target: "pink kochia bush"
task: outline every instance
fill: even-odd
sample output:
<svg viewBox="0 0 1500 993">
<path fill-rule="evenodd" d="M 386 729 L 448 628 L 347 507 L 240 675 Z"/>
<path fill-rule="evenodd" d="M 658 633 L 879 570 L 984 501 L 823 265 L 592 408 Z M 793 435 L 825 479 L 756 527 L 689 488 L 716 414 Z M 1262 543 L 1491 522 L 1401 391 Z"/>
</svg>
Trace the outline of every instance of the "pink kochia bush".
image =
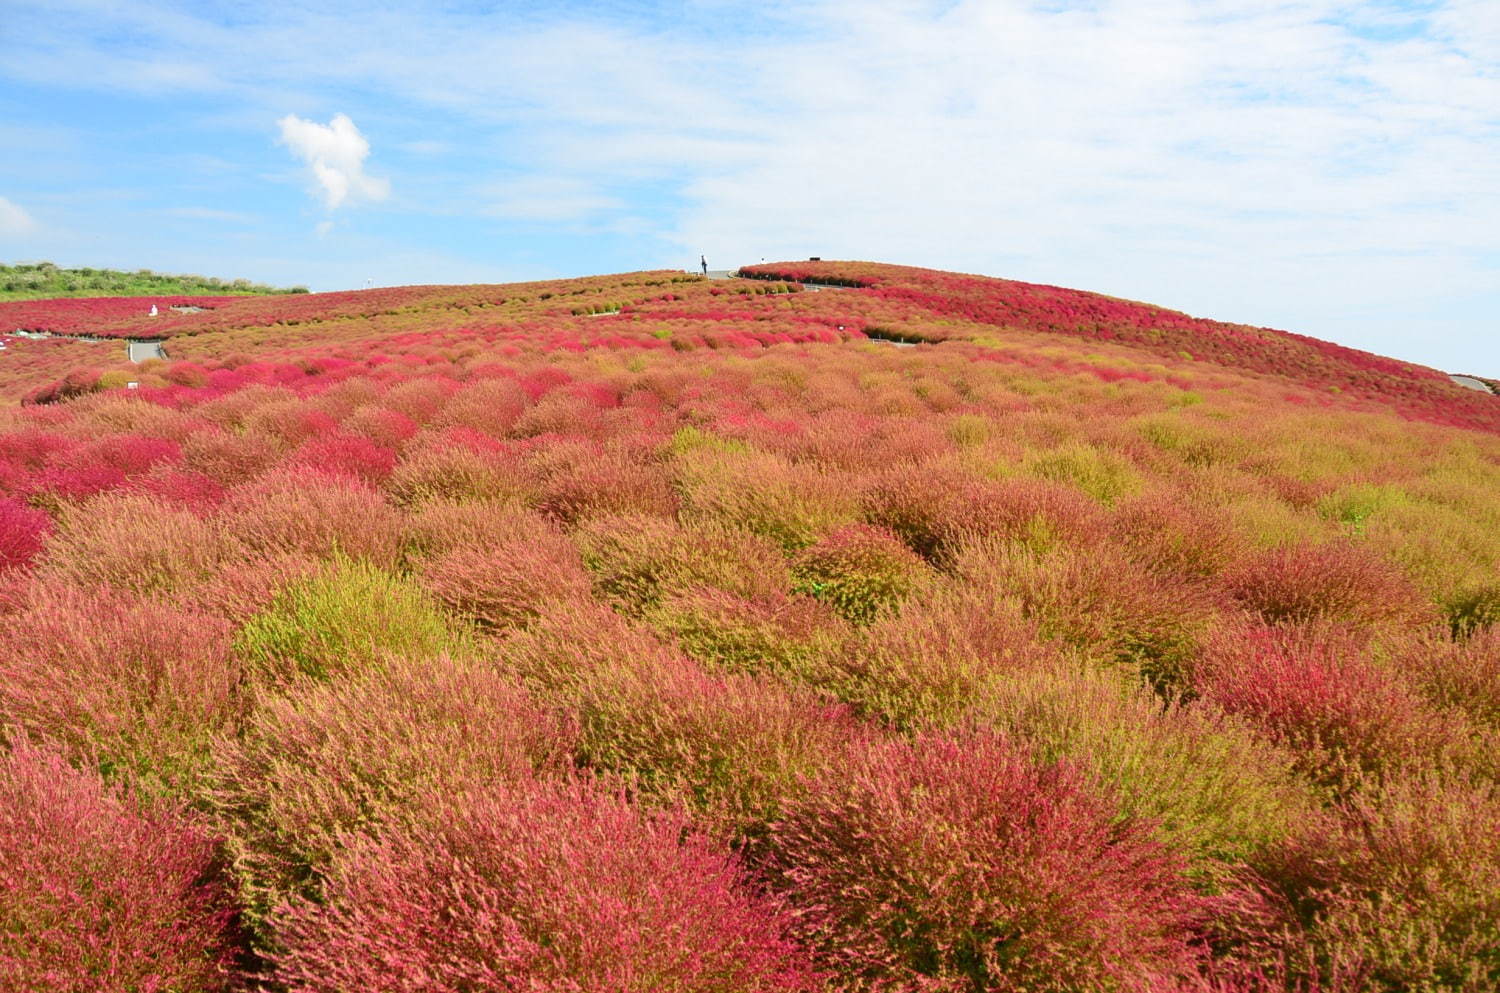
<svg viewBox="0 0 1500 993">
<path fill-rule="evenodd" d="M 1121 818 L 1111 802 L 1092 792 L 1085 776 L 1065 763 L 1037 765 L 1024 749 L 995 735 L 976 734 L 959 737 L 927 736 L 872 747 L 865 755 L 818 778 L 804 796 L 792 802 L 769 840 L 771 877 L 797 907 L 799 932 L 839 974 L 857 980 L 857 988 L 983 991 L 1161 990 L 1195 973 L 1198 957 L 1192 942 L 1198 907 L 1181 874 L 1181 862 L 1150 837 L 1151 824 Z"/>
<path fill-rule="evenodd" d="M 1320 627 L 1281 629 L 1256 626 L 1217 632 L 1210 638 L 1196 674 L 1196 690 L 1225 711 L 1248 718 L 1268 737 L 1294 749 L 1305 772 L 1328 785 L 1346 784 L 1364 774 L 1380 775 L 1403 765 L 1463 758 L 1468 727 L 1460 714 L 1436 710 L 1411 686 L 1372 658 L 1368 645 L 1345 629 Z"/>
<path fill-rule="evenodd" d="M 292 993 L 345 993 L 352 990 L 596 990 L 614 993 L 654 993 L 671 990 L 728 993 L 809 991 L 827 988 L 804 954 L 784 935 L 787 920 L 774 903 L 749 891 L 733 857 L 692 833 L 679 815 L 643 815 L 618 794 L 586 783 L 531 783 L 460 798 L 379 837 L 364 838 L 338 859 L 322 902 L 298 901 L 288 906 L 277 919 L 284 950 L 275 956 L 276 978 Z"/>
<path fill-rule="evenodd" d="M 44 512 L 27 506 L 11 498 L 0 498 L 0 570 L 28 565 L 41 550 L 52 527 L 51 518 Z"/>
<path fill-rule="evenodd" d="M 233 907 L 217 867 L 213 840 L 170 809 L 139 805 L 108 787 L 93 773 L 74 770 L 55 753 L 23 747 L 0 752 L 0 989 L 33 993 L 76 993 L 80 991 L 220 991 L 229 989 L 236 949 Z"/>
<path fill-rule="evenodd" d="M 231 655 L 229 625 L 217 618 L 167 605 L 144 603 L 108 590 L 84 591 L 39 582 L 16 612 L 0 618 L 0 722 L 13 733 L 60 743 L 76 761 L 93 763 L 108 771 L 126 772 L 158 784 L 181 785 L 203 764 L 212 734 L 233 725 L 240 712 L 240 667 Z"/>
</svg>

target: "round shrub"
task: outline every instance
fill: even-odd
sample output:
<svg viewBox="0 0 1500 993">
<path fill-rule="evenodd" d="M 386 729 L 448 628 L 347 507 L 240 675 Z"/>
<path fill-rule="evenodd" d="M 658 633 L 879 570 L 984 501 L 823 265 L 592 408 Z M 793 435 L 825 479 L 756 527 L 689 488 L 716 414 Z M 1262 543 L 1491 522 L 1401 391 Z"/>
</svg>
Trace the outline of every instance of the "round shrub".
<svg viewBox="0 0 1500 993">
<path fill-rule="evenodd" d="M 895 610 L 908 597 L 921 592 L 932 583 L 931 569 L 890 531 L 862 524 L 853 524 L 835 530 L 798 554 L 793 566 L 794 588 L 826 603 L 853 624 L 867 624 L 878 616 Z"/>
<path fill-rule="evenodd" d="M 872 623 L 828 659 L 833 690 L 862 713 L 873 716 L 902 731 L 949 728 L 959 725 L 967 717 L 975 698 L 986 685 L 1053 662 L 1058 655 L 1054 646 L 1042 640 L 1034 623 L 1023 617 L 1017 605 L 965 591 L 946 591 Z"/>
<path fill-rule="evenodd" d="M 453 630 L 441 609 L 416 585 L 361 561 L 341 560 L 285 587 L 269 605 L 246 621 L 235 639 L 236 651 L 257 676 L 282 683 L 302 675 L 322 680 L 336 674 L 362 671 L 381 664 L 388 656 L 432 657 L 447 651 L 461 651 L 467 646 L 461 634 Z"/>
<path fill-rule="evenodd" d="M 685 803 L 699 825 L 739 838 L 757 839 L 807 774 L 838 766 L 846 752 L 866 735 L 845 707 L 832 706 L 809 691 L 745 674 L 715 675 L 624 619 L 598 608 L 574 607 L 550 613 L 505 646 L 505 663 L 538 688 L 538 696 L 580 714 L 579 757 L 597 771 L 621 774 L 662 804 Z"/>
<path fill-rule="evenodd" d="M 1257 878 L 1275 911 L 1240 939 L 1249 947 L 1238 952 L 1241 957 L 1286 958 L 1285 942 L 1300 954 L 1308 980 L 1333 986 L 1341 973 L 1357 972 L 1359 989 L 1387 993 L 1421 990 L 1436 993 L 1463 993 L 1496 988 L 1500 981 L 1500 798 L 1493 784 L 1421 776 L 1398 780 L 1339 804 L 1330 816 L 1310 820 L 1292 843 L 1257 865 Z"/>
<path fill-rule="evenodd" d="M 292 467 L 273 472 L 230 492 L 224 510 L 224 526 L 250 550 L 266 555 L 295 551 L 319 558 L 342 556 L 367 559 L 378 566 L 393 566 L 400 556 L 401 515 L 378 492 L 347 477 L 336 477 L 306 468 Z"/>
<path fill-rule="evenodd" d="M 1042 635 L 1131 669 L 1168 694 L 1181 691 L 1201 642 L 1214 617 L 1214 599 L 1202 587 L 1149 571 L 1111 546 L 1066 547 L 1040 552 L 985 536 L 959 544 L 953 559 L 956 572 L 986 595 L 1018 603 L 1027 617 L 1035 620 Z"/>
<path fill-rule="evenodd" d="M 1321 544 L 1302 543 L 1263 550 L 1230 566 L 1223 575 L 1224 586 L 1235 599 L 1269 623 L 1299 623 L 1322 620 L 1364 624 L 1390 623 L 1408 627 L 1434 619 L 1432 606 L 1396 568 L 1372 552 L 1346 541 Z"/>
<path fill-rule="evenodd" d="M 534 484 L 518 456 L 508 450 L 484 450 L 445 436 L 420 436 L 409 445 L 385 484 L 387 491 L 398 505 L 410 507 L 432 500 L 530 503 Z"/>
<path fill-rule="evenodd" d="M 287 694 L 268 698 L 248 717 L 242 735 L 220 741 L 209 795 L 225 826 L 245 900 L 255 920 L 295 892 L 314 894 L 334 855 L 343 848 L 345 834 L 387 822 L 418 801 L 484 784 L 525 779 L 537 772 L 560 774 L 570 767 L 576 730 L 570 721 L 538 707 L 518 683 L 490 669 L 441 656 L 390 660 L 386 666 L 335 684 L 300 685 Z"/>
<path fill-rule="evenodd" d="M 0 498 L 0 571 L 29 565 L 42 549 L 52 528 L 51 518 L 43 511 L 29 507 L 12 498 Z"/>
<path fill-rule="evenodd" d="M 396 462 L 396 452 L 359 435 L 335 432 L 328 435 L 310 439 L 293 452 L 288 460 L 289 464 L 300 466 L 333 475 L 342 475 L 372 485 L 379 485 L 391 474 Z"/>
<path fill-rule="evenodd" d="M 357 843 L 337 860 L 322 902 L 298 901 L 277 916 L 282 949 L 275 957 L 275 979 L 297 993 L 342 993 L 357 989 L 609 990 L 615 993 L 698 990 L 737 993 L 823 990 L 827 984 L 785 934 L 786 919 L 775 904 L 748 891 L 734 859 L 687 829 L 680 816 L 644 816 L 618 795 L 588 785 L 537 785 L 487 790 L 428 818 Z"/>
<path fill-rule="evenodd" d="M 60 583 L 86 589 L 105 587 L 147 595 L 177 592 L 204 582 L 218 571 L 226 543 L 221 529 L 189 510 L 175 507 L 144 493 L 119 492 L 101 495 L 64 513 L 58 530 L 36 567 L 39 575 Z"/>
<path fill-rule="evenodd" d="M 826 662 L 844 640 L 847 627 L 828 607 L 810 598 L 779 593 L 748 598 L 710 587 L 695 589 L 668 598 L 647 613 L 645 619 L 654 629 L 676 640 L 688 654 L 701 661 L 729 671 L 773 673 L 816 684 L 826 683 Z"/>
<path fill-rule="evenodd" d="M 237 948 L 233 908 L 216 861 L 213 841 L 169 808 L 137 805 L 90 773 L 73 770 L 56 754 L 22 747 L 0 754 L 0 988 L 31 993 L 71 993 L 82 990 L 161 990 L 226 991 L 231 989 Z"/>
<path fill-rule="evenodd" d="M 179 789 L 189 786 L 207 757 L 210 739 L 217 731 L 233 726 L 241 712 L 239 666 L 230 653 L 230 628 L 216 618 L 105 591 L 86 592 L 47 583 L 32 590 L 26 607 L 0 618 L 0 708 L 5 722 L 25 736 L 62 744 L 76 761 L 97 765 L 107 773 L 123 773 L 152 786 Z"/>
<path fill-rule="evenodd" d="M 523 626 L 556 601 L 581 600 L 589 598 L 592 585 L 576 548 L 564 535 L 541 522 L 541 526 L 515 534 L 507 540 L 457 547 L 423 563 L 418 571 L 423 586 L 451 609 L 493 632 Z"/>
<path fill-rule="evenodd" d="M 682 527 L 670 518 L 636 515 L 593 517 L 580 523 L 572 534 L 594 579 L 595 593 L 629 613 L 637 614 L 659 603 L 665 597 L 707 586 L 749 598 L 783 594 L 792 587 L 788 565 L 778 544 L 744 530 L 710 525 Z"/>
<path fill-rule="evenodd" d="M 1436 710 L 1405 680 L 1373 658 L 1367 640 L 1345 629 L 1312 627 L 1282 629 L 1256 626 L 1218 631 L 1208 639 L 1194 679 L 1196 691 L 1228 713 L 1241 715 L 1276 741 L 1293 750 L 1303 770 L 1326 786 L 1349 787 L 1366 775 L 1381 776 L 1395 769 L 1432 763 L 1464 762 L 1470 751 L 1472 730 L 1460 714 Z"/>
<path fill-rule="evenodd" d="M 802 796 L 793 799 L 770 837 L 772 878 L 798 908 L 798 931 L 839 974 L 856 977 L 868 988 L 1067 991 L 1098 989 L 1141 991 L 1169 988 L 1196 971 L 1192 924 L 1198 910 L 1175 857 L 1151 838 L 1151 824 L 1120 818 L 1111 804 L 1091 791 L 1084 776 L 1067 764 L 1037 765 L 1024 750 L 996 736 L 979 734 L 880 744 L 819 777 Z"/>
</svg>

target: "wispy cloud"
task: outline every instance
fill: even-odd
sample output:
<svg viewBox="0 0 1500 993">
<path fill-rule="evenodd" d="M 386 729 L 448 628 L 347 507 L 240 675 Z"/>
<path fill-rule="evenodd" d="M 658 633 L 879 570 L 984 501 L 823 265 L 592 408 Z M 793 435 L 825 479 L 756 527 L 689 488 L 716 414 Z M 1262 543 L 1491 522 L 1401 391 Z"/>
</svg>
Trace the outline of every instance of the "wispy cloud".
<svg viewBox="0 0 1500 993">
<path fill-rule="evenodd" d="M 13 237 L 29 234 L 35 230 L 37 226 L 30 214 L 21 207 L 4 197 L 0 197 L 0 236 Z"/>
<path fill-rule="evenodd" d="M 365 173 L 364 164 L 370 153 L 369 143 L 346 114 L 335 114 L 327 126 L 289 114 L 279 121 L 280 141 L 308 166 L 318 195 L 330 211 L 348 203 L 385 200 L 390 194 L 390 185 L 387 179 L 373 177 Z"/>
<path fill-rule="evenodd" d="M 532 176 L 486 186 L 480 190 L 484 205 L 480 211 L 490 217 L 535 221 L 577 220 L 602 211 L 623 206 L 618 198 L 604 194 L 594 184 L 575 178 L 552 176 Z"/>
<path fill-rule="evenodd" d="M 434 1 L 386 4 L 351 19 L 328 0 L 225 18 L 169 3 L 18 0 L 29 45 L 0 74 L 67 87 L 155 86 L 164 78 L 245 117 L 325 106 L 336 97 L 355 119 L 379 122 L 382 146 L 401 152 L 403 211 L 442 213 L 444 234 L 480 241 L 456 221 L 646 223 L 638 242 L 669 257 L 747 259 L 814 254 L 888 259 L 1069 284 L 1346 339 L 1408 333 L 1420 313 L 1475 342 L 1494 335 L 1487 306 L 1458 321 L 1448 300 L 1500 300 L 1500 114 L 1500 8 L 1491 0 L 1355 3 L 1345 0 L 793 0 L 765 5 L 705 0 L 653 18 L 648 5 L 538 6 L 526 12 L 462 13 Z M 283 140 L 308 168 L 316 197 L 329 209 L 386 196 L 390 184 L 366 173 L 370 145 L 344 114 L 326 123 L 283 117 Z M 140 74 L 140 52 L 116 44 L 122 35 L 146 39 L 145 51 L 171 52 L 155 76 Z M 589 268 L 586 258 L 558 260 L 561 271 Z"/>
</svg>

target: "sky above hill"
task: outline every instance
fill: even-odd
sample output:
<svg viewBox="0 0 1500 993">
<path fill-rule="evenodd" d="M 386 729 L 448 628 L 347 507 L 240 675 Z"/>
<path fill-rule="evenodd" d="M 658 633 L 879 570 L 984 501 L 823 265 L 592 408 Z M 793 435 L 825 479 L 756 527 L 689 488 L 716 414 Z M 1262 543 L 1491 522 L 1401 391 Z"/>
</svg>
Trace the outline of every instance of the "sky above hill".
<svg viewBox="0 0 1500 993">
<path fill-rule="evenodd" d="M 1308 0 L 798 0 L 794 2 L 374 3 L 359 11 L 315 0 L 272 4 L 7 0 L 0 33 L 0 260 L 182 271 L 328 289 L 422 282 L 506 281 L 709 263 L 714 267 L 813 256 L 888 261 L 1066 285 L 1170 306 L 1201 316 L 1273 326 L 1458 371 L 1500 376 L 1500 9 L 1495 0 L 1407 2 Z"/>
</svg>

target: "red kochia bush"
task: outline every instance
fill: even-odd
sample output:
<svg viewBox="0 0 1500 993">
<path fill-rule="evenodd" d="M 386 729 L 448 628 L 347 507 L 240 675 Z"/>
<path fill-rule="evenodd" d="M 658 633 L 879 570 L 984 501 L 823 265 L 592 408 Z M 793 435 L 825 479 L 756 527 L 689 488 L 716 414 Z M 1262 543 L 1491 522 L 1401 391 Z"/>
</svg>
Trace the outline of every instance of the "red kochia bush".
<svg viewBox="0 0 1500 993">
<path fill-rule="evenodd" d="M 285 950 L 275 957 L 276 978 L 294 993 L 346 993 L 351 990 L 591 990 L 638 993 L 672 990 L 726 993 L 814 990 L 826 987 L 799 949 L 783 935 L 785 919 L 775 905 L 745 890 L 734 858 L 686 831 L 681 816 L 644 816 L 618 795 L 590 785 L 528 784 L 468 798 L 379 839 L 367 838 L 338 860 L 323 903 L 297 901 L 281 914 L 279 933 Z"/>
<path fill-rule="evenodd" d="M 1455 757 L 1464 749 L 1465 723 L 1460 716 L 1435 710 L 1395 674 L 1374 662 L 1364 641 L 1347 630 L 1328 628 L 1280 629 L 1253 626 L 1245 630 L 1225 629 L 1210 636 L 1195 672 L 1196 691 L 1228 712 L 1246 717 L 1272 738 L 1296 750 L 1303 768 L 1320 781 L 1335 785 L 1361 773 L 1382 773 L 1392 767 Z"/>
<path fill-rule="evenodd" d="M 45 512 L 27 506 L 13 499 L 0 498 L 0 571 L 28 564 L 41 550 L 52 527 L 51 519 Z"/>
<path fill-rule="evenodd" d="M 1150 824 L 1120 818 L 1112 804 L 1090 792 L 1085 777 L 1068 764 L 1037 765 L 1022 748 L 988 734 L 888 742 L 818 779 L 803 797 L 793 800 L 771 839 L 771 875 L 799 909 L 800 931 L 842 975 L 857 976 L 867 989 L 1075 991 L 1086 988 L 1142 992 L 1176 987 L 1173 981 L 1194 972 L 1197 956 L 1190 942 L 1196 908 L 1175 858 L 1150 837 Z"/>
<path fill-rule="evenodd" d="M 1270 623 L 1327 620 L 1366 624 L 1383 623 L 1412 624 L 1433 618 L 1433 609 L 1416 588 L 1389 563 L 1362 547 L 1346 542 L 1332 542 L 1320 545 L 1305 544 L 1264 550 L 1226 569 L 1223 579 L 1227 589 L 1236 599 Z"/>
<path fill-rule="evenodd" d="M 396 453 L 363 436 L 335 432 L 326 436 L 310 439 L 294 452 L 290 460 L 293 464 L 302 465 L 325 473 L 349 476 L 377 486 L 390 475 L 396 463 Z"/>
<path fill-rule="evenodd" d="M 0 755 L 0 989 L 38 993 L 88 991 L 211 991 L 228 989 L 234 955 L 233 910 L 217 872 L 212 841 L 168 809 L 138 808 L 91 773 L 76 771 L 54 754 L 23 747 Z"/>
</svg>

